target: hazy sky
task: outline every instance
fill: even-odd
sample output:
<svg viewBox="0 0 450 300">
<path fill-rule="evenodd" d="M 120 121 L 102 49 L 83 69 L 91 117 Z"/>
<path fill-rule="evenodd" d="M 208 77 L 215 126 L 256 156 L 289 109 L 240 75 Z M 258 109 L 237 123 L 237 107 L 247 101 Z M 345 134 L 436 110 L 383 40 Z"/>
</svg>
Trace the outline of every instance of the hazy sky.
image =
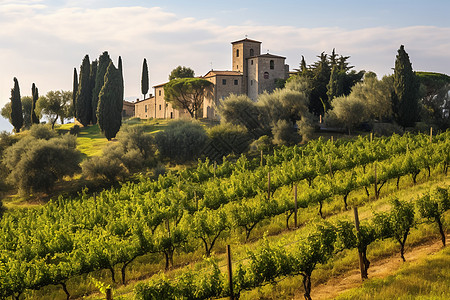
<svg viewBox="0 0 450 300">
<path fill-rule="evenodd" d="M 121 55 L 123 60 L 125 87 L 125 98 L 134 100 L 140 96 L 140 83 L 143 58 L 147 58 L 150 75 L 150 85 L 155 85 L 166 81 L 171 70 L 179 65 L 192 67 L 197 75 L 203 75 L 212 68 L 222 70 L 231 69 L 231 42 L 247 37 L 262 41 L 262 51 L 285 56 L 291 69 L 297 68 L 303 54 L 308 64 L 313 63 L 321 52 L 330 53 L 334 47 L 337 53 L 350 56 L 350 63 L 358 70 L 371 70 L 380 75 L 391 74 L 398 48 L 403 43 L 415 70 L 450 73 L 450 1 L 446 0 L 369 0 L 330 0 L 314 1 L 292 0 L 227 1 L 181 0 L 172 1 L 106 0 L 97 1 L 79 0 L 56 1 L 36 0 L 0 0 L 0 108 L 9 100 L 14 77 L 18 78 L 22 96 L 30 95 L 32 82 L 36 84 L 41 95 L 51 90 L 72 90 L 73 68 L 78 70 L 84 55 L 88 54 L 93 61 L 106 49 L 114 61 Z M 0 117 L 0 130 L 11 130 L 9 123 Z"/>
</svg>

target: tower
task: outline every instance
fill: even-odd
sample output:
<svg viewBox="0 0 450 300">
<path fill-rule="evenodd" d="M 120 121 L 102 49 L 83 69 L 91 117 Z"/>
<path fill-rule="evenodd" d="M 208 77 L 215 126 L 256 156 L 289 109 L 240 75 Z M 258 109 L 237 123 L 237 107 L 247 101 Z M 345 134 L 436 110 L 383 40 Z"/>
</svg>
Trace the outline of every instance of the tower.
<svg viewBox="0 0 450 300">
<path fill-rule="evenodd" d="M 245 39 L 237 41 L 231 43 L 232 45 L 232 70 L 239 72 L 243 74 L 243 93 L 247 93 L 248 79 L 248 68 L 247 64 L 250 57 L 259 56 L 261 52 L 261 42 L 245 38 Z"/>
</svg>

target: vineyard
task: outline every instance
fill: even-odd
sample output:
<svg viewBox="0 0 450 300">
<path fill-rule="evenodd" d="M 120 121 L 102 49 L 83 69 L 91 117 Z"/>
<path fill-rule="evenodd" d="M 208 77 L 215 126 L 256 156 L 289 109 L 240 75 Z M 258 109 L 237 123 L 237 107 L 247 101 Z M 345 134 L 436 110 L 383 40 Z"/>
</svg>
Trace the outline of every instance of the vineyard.
<svg viewBox="0 0 450 300">
<path fill-rule="evenodd" d="M 361 207 L 379 198 L 389 183 L 399 190 L 403 184 L 417 184 L 419 174 L 426 180 L 438 174 L 447 176 L 450 159 L 450 131 L 432 137 L 421 134 L 394 135 L 386 138 L 359 137 L 350 141 L 314 140 L 303 146 L 278 148 L 272 153 L 251 159 L 243 155 L 235 161 L 224 160 L 219 163 L 207 161 L 199 162 L 196 168 L 167 173 L 152 181 L 142 174 L 137 181 L 124 183 L 120 188 L 107 190 L 95 195 L 84 192 L 77 198 L 69 199 L 61 197 L 37 208 L 7 211 L 0 222 L 0 298 L 26 299 L 31 292 L 52 285 L 60 285 L 69 300 L 72 288 L 68 283 L 73 278 L 107 269 L 113 283 L 127 285 L 127 272 L 137 259 L 153 253 L 163 260 L 165 271 L 174 268 L 174 256 L 186 253 L 202 252 L 206 259 L 201 268 L 184 270 L 172 278 L 159 275 L 135 286 L 133 295 L 138 299 L 202 299 L 226 297 L 233 294 L 236 299 L 246 291 L 275 282 L 282 278 L 300 275 L 303 281 L 299 284 L 306 300 L 310 299 L 313 271 L 321 264 L 325 264 L 338 253 L 348 249 L 357 249 L 361 256 L 363 276 L 367 278 L 370 273 L 367 250 L 373 242 L 382 239 L 393 239 L 399 246 L 400 255 L 405 261 L 405 246 L 408 236 L 418 222 L 436 223 L 443 244 L 445 244 L 444 212 L 450 209 L 449 186 L 444 186 L 428 191 L 411 203 L 391 198 L 389 210 L 375 212 L 356 229 L 353 220 L 344 218 L 329 220 L 334 211 L 324 212 L 323 207 L 335 199 L 340 199 L 340 211 L 349 211 L 352 205 Z M 242 241 L 261 240 L 258 247 L 249 250 L 245 258 L 233 264 L 233 283 L 230 287 L 225 267 L 219 265 L 214 255 L 218 243 L 233 242 L 236 235 L 242 236 Z M 295 229 L 298 233 L 294 242 L 276 243 L 255 235 L 255 229 L 275 218 L 283 218 L 286 230 Z M 297 215 L 313 211 L 318 213 L 320 221 L 300 223 Z M 350 199 L 352 193 L 363 191 L 367 197 Z"/>
</svg>

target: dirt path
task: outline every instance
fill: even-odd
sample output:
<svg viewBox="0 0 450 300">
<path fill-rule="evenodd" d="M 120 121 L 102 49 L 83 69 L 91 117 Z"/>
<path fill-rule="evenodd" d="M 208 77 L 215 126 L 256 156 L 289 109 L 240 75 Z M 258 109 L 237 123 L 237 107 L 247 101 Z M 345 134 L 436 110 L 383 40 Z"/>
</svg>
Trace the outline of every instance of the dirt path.
<svg viewBox="0 0 450 300">
<path fill-rule="evenodd" d="M 348 272 L 337 277 L 332 278 L 325 283 L 313 287 L 311 295 L 312 299 L 316 300 L 321 299 L 331 299 L 348 290 L 359 286 L 362 284 L 359 270 L 355 269 Z M 394 273 L 402 266 L 403 262 L 398 253 L 393 256 L 376 261 L 372 261 L 369 270 L 369 278 L 383 278 Z M 418 260 L 423 259 L 429 255 L 442 249 L 442 243 L 439 239 L 438 241 L 431 241 L 406 250 L 405 255 L 407 262 L 412 262 Z M 302 294 L 298 294 L 294 299 L 304 299 Z"/>
</svg>

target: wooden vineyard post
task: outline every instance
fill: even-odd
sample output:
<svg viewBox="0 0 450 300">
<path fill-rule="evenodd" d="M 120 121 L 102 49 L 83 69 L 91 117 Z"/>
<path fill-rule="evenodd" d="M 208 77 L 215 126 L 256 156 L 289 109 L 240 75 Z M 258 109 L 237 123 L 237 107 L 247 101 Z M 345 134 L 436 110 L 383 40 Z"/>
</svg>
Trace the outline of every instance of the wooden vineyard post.
<svg viewBox="0 0 450 300">
<path fill-rule="evenodd" d="M 370 143 L 372 143 L 373 139 L 373 132 L 370 132 Z"/>
<path fill-rule="evenodd" d="M 374 167 L 374 180 L 375 180 L 374 184 L 375 194 L 375 198 L 377 199 L 379 198 L 377 184 L 377 165 L 375 162 Z"/>
<path fill-rule="evenodd" d="M 361 279 L 364 280 L 365 269 L 364 265 L 362 252 L 358 249 L 359 258 L 359 262 L 361 275 Z M 359 223 L 359 220 L 357 207 L 353 207 L 355 222 L 355 227 L 356 229 L 358 237 L 360 233 Z"/>
<path fill-rule="evenodd" d="M 106 300 L 110 300 L 114 299 L 112 297 L 112 292 L 111 288 L 106 288 Z"/>
<path fill-rule="evenodd" d="M 430 143 L 432 143 L 432 136 L 433 132 L 432 127 L 430 127 Z"/>
<path fill-rule="evenodd" d="M 328 157 L 329 159 L 328 158 L 329 166 L 330 175 L 333 179 L 332 165 L 331 158 L 331 156 Z"/>
<path fill-rule="evenodd" d="M 233 283 L 232 273 L 232 269 L 231 252 L 230 245 L 227 245 L 227 258 L 228 264 L 227 262 L 228 268 L 228 275 L 230 291 L 230 300 L 234 300 Z"/>
<path fill-rule="evenodd" d="M 334 139 L 332 135 L 331 137 L 331 143 L 335 142 L 334 141 Z"/>
<path fill-rule="evenodd" d="M 268 174 L 268 200 L 270 200 L 270 183 L 271 185 L 270 171 Z"/>
<path fill-rule="evenodd" d="M 297 185 L 294 185 L 294 205 L 295 203 L 294 212 L 294 225 L 296 229 L 297 227 L 297 212 L 298 208 L 297 197 Z"/>
<path fill-rule="evenodd" d="M 260 165 L 262 168 L 263 164 L 263 151 L 261 148 L 260 155 Z"/>
<path fill-rule="evenodd" d="M 218 162 L 214 161 L 214 179 L 216 177 L 216 173 L 217 163 Z"/>
</svg>

